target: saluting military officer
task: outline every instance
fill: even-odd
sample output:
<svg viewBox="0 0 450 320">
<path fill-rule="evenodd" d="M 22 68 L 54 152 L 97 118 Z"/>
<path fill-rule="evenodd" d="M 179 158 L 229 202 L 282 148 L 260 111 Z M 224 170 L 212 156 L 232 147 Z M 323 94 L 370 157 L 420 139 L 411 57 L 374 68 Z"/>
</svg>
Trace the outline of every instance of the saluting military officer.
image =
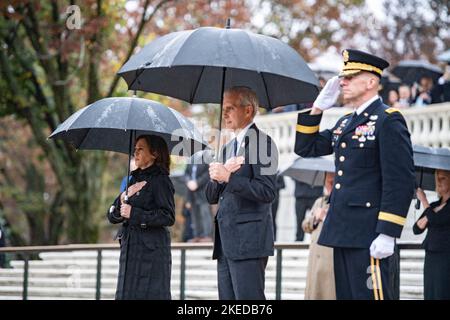
<svg viewBox="0 0 450 320">
<path fill-rule="evenodd" d="M 299 113 L 295 146 L 295 152 L 302 157 L 315 157 L 335 153 L 336 175 L 330 201 L 330 207 L 318 243 L 334 248 L 334 262 L 337 299 L 392 299 L 393 295 L 389 274 L 390 264 L 394 263 L 393 258 L 395 239 L 400 237 L 409 207 L 413 196 L 415 183 L 413 157 L 410 136 L 404 118 L 397 109 L 387 107 L 378 96 L 378 88 L 382 70 L 389 66 L 388 62 L 378 57 L 361 51 L 348 49 L 343 51 L 344 66 L 340 75 L 329 80 L 315 101 L 312 110 L 308 113 Z M 341 90 L 345 105 L 353 107 L 354 112 L 341 117 L 332 129 L 319 132 L 319 126 L 323 111 L 335 105 Z"/>
</svg>

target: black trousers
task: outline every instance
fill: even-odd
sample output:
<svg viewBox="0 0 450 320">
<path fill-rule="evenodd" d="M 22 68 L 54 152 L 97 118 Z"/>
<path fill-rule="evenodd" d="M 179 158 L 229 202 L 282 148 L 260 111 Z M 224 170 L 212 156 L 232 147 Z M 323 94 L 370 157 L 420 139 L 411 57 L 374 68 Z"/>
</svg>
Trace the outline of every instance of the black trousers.
<svg viewBox="0 0 450 320">
<path fill-rule="evenodd" d="M 312 208 L 316 199 L 314 198 L 310 198 L 296 197 L 296 208 L 297 224 L 296 241 L 303 241 L 304 237 L 304 232 L 302 228 L 302 223 L 305 217 L 306 213 L 307 210 Z"/>
<path fill-rule="evenodd" d="M 424 265 L 424 296 L 425 300 L 450 300 L 450 252 L 435 252 L 426 250 Z"/>
<path fill-rule="evenodd" d="M 334 266 L 336 289 L 336 298 L 339 300 L 391 300 L 394 298 L 393 291 L 394 286 L 392 283 L 392 270 L 395 269 L 391 265 L 394 261 L 394 255 L 384 259 L 377 259 L 370 257 L 370 249 L 348 248 L 334 248 Z"/>
<path fill-rule="evenodd" d="M 218 282 L 219 300 L 265 300 L 264 288 L 265 286 L 265 269 L 268 261 L 268 257 L 242 260 L 234 260 L 228 259 L 222 254 L 218 259 Z"/>
</svg>

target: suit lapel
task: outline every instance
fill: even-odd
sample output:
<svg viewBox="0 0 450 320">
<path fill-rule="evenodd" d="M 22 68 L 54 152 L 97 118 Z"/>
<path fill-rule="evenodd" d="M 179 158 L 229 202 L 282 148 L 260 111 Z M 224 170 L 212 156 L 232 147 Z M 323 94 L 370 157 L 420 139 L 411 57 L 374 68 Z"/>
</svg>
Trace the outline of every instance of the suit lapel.
<svg viewBox="0 0 450 320">
<path fill-rule="evenodd" d="M 258 130 L 256 124 L 253 124 L 247 131 L 242 142 L 238 147 L 237 157 L 238 156 L 244 156 L 245 158 L 245 151 L 248 145 L 250 140 L 257 138 L 258 137 L 250 137 L 250 135 L 254 135 L 257 134 Z"/>
</svg>

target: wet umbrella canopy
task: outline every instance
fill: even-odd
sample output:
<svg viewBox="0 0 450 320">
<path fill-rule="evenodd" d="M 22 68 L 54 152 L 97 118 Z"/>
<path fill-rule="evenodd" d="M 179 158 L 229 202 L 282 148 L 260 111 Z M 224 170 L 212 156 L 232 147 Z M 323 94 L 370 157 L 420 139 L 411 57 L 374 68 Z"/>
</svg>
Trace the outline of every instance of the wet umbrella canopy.
<svg viewBox="0 0 450 320">
<path fill-rule="evenodd" d="M 450 170 L 450 150 L 446 148 L 438 148 L 426 147 L 418 145 L 413 145 L 414 159 L 414 163 L 416 170 L 416 177 L 420 178 L 418 184 L 422 189 L 429 190 L 435 190 L 435 186 L 434 173 L 435 169 Z"/>
<path fill-rule="evenodd" d="M 435 169 L 450 170 L 450 150 L 445 148 L 438 148 L 426 147 L 418 145 L 413 145 L 413 150 L 415 170 L 417 186 L 421 188 L 421 189 L 433 191 L 436 189 L 434 171 L 435 173 Z M 417 210 L 420 206 L 419 200 L 417 200 L 416 206 Z"/>
<path fill-rule="evenodd" d="M 192 122 L 175 110 L 154 101 L 140 98 L 120 97 L 102 99 L 76 112 L 65 121 L 51 134 L 49 138 L 60 138 L 71 144 L 78 149 L 105 150 L 114 151 L 128 154 L 130 150 L 130 138 L 144 134 L 155 134 L 164 138 L 172 154 L 183 156 L 189 156 L 206 147 L 201 135 L 195 128 Z"/>
<path fill-rule="evenodd" d="M 261 106 L 269 109 L 294 103 L 312 102 L 318 94 L 318 80 L 312 71 L 298 53 L 288 45 L 277 39 L 243 30 L 230 28 L 230 20 L 228 19 L 226 28 L 204 27 L 193 30 L 174 32 L 158 38 L 147 45 L 138 53 L 132 56 L 118 72 L 125 80 L 131 90 L 139 90 L 171 96 L 191 103 L 220 103 L 219 134 L 217 141 L 216 158 L 220 149 L 220 142 L 223 94 L 229 87 L 244 86 L 255 91 Z"/>
<path fill-rule="evenodd" d="M 119 152 L 128 154 L 130 159 L 133 152 L 133 145 L 137 136 L 148 134 L 161 136 L 166 141 L 170 153 L 181 156 L 189 156 L 197 151 L 207 148 L 201 136 L 190 121 L 178 112 L 155 101 L 137 98 L 122 97 L 107 98 L 97 101 L 73 114 L 52 133 L 49 138 L 59 138 L 73 145 L 76 149 L 106 150 Z M 130 168 L 128 163 L 127 177 L 129 176 Z M 127 180 L 127 193 L 128 191 L 128 178 Z"/>
<path fill-rule="evenodd" d="M 310 185 L 311 187 L 322 186 L 324 185 L 325 175 L 326 172 L 335 172 L 335 166 L 333 160 L 323 157 L 319 157 L 315 158 L 299 158 L 295 160 L 293 164 L 286 169 L 280 172 L 281 175 L 289 176 L 298 181 L 306 183 Z"/>
<path fill-rule="evenodd" d="M 432 64 L 427 61 L 423 60 L 406 60 L 399 62 L 397 66 L 391 72 L 398 77 L 404 82 L 410 85 L 414 83 L 419 81 L 422 77 L 426 76 L 432 78 L 434 82 L 443 74 L 441 69 L 437 66 Z"/>
<path fill-rule="evenodd" d="M 278 39 L 253 33 L 242 29 L 203 27 L 197 29 L 171 33 L 156 39 L 144 47 L 141 51 L 130 58 L 118 72 L 125 80 L 131 90 L 141 90 L 171 96 L 191 103 L 221 103 L 224 90 L 233 86 L 245 86 L 254 90 L 257 94 L 261 106 L 269 109 L 293 103 L 312 102 L 318 94 L 318 80 L 302 58 L 295 50 Z"/>
</svg>

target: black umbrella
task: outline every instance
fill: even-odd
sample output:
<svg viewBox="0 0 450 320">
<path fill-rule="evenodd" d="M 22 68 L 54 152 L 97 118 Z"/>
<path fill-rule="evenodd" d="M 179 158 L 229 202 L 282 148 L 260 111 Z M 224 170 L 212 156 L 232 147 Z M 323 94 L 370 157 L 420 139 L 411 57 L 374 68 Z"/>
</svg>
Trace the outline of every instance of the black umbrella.
<svg viewBox="0 0 450 320">
<path fill-rule="evenodd" d="M 333 160 L 323 157 L 318 157 L 316 158 L 299 158 L 294 161 L 288 168 L 280 172 L 281 175 L 289 176 L 294 179 L 301 182 L 309 184 L 311 187 L 322 186 L 324 185 L 325 175 L 326 172 L 335 172 L 335 166 Z"/>
<path fill-rule="evenodd" d="M 51 134 L 49 138 L 59 138 L 71 144 L 78 149 L 103 150 L 114 151 L 128 154 L 131 159 L 133 143 L 136 137 L 145 134 L 151 134 L 160 136 L 165 140 L 171 153 L 180 156 L 189 156 L 206 147 L 201 135 L 190 121 L 178 112 L 155 101 L 140 98 L 120 97 L 112 97 L 99 100 L 81 109 L 72 115 L 66 120 Z M 128 165 L 128 176 L 130 170 Z"/>
<path fill-rule="evenodd" d="M 405 83 L 411 85 L 415 82 L 419 81 L 423 76 L 431 77 L 435 83 L 442 74 L 443 74 L 441 68 L 428 62 L 424 60 L 405 60 L 398 63 L 398 65 L 393 68 L 392 73 L 397 76 Z"/>
<path fill-rule="evenodd" d="M 416 171 L 416 180 L 420 180 L 419 181 L 417 186 L 425 190 L 435 190 L 435 182 L 434 173 L 435 169 L 450 170 L 450 149 L 444 148 L 436 148 L 428 147 L 417 145 L 413 145 L 413 149 L 414 163 Z M 416 206 L 417 210 L 420 207 L 420 203 L 421 202 L 417 201 Z"/>
<path fill-rule="evenodd" d="M 379 94 L 382 98 L 383 101 L 388 101 L 389 93 L 392 90 L 398 91 L 399 86 L 400 87 L 401 83 L 400 79 L 397 78 L 387 71 L 384 71 L 380 80 L 380 85 Z"/>
<path fill-rule="evenodd" d="M 277 39 L 240 29 L 231 29 L 228 22 L 227 28 L 204 27 L 193 30 L 174 32 L 158 38 L 147 45 L 138 53 L 132 56 L 118 72 L 125 80 L 131 90 L 141 90 L 170 96 L 192 103 L 222 103 L 224 90 L 234 86 L 247 86 L 255 91 L 262 106 L 269 109 L 284 105 L 314 101 L 318 93 L 318 80 L 299 54 L 288 45 Z M 219 121 L 219 131 L 221 128 L 221 121 Z"/>
</svg>

